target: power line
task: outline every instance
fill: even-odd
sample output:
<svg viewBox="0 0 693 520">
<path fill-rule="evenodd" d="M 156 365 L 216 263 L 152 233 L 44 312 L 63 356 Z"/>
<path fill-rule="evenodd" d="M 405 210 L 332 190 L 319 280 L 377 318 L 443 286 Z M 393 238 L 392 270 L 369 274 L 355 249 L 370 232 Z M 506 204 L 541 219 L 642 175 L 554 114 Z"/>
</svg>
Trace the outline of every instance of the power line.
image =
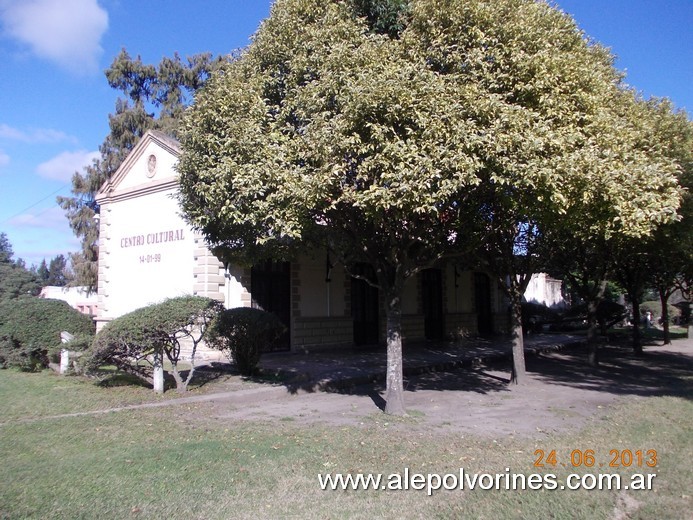
<svg viewBox="0 0 693 520">
<path fill-rule="evenodd" d="M 31 209 L 40 204 L 49 198 L 61 191 L 70 185 L 64 185 L 58 189 L 43 198 L 17 213 L 0 222 L 0 224 L 4 224 L 8 222 L 12 219 L 21 215 L 30 209 Z M 52 207 L 48 209 L 51 209 L 56 206 L 52 206 Z M 45 211 L 41 213 L 42 215 Z"/>
</svg>

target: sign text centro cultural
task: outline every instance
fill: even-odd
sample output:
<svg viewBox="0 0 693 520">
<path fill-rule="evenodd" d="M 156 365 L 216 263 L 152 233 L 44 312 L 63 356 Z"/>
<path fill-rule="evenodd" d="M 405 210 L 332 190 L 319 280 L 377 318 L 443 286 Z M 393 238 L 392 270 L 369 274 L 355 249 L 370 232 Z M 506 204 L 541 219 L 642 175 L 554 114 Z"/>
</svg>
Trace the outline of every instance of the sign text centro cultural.
<svg viewBox="0 0 693 520">
<path fill-rule="evenodd" d="M 184 230 L 182 229 L 175 230 L 163 231 L 120 238 L 120 248 L 126 248 L 146 245 L 159 244 L 184 240 Z"/>
</svg>

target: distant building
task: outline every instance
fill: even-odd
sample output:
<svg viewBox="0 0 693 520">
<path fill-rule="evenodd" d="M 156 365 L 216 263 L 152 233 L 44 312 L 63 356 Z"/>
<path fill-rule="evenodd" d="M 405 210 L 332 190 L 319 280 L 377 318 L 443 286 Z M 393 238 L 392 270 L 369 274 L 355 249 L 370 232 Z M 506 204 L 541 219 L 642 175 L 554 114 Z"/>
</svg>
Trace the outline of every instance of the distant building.
<svg viewBox="0 0 693 520">
<path fill-rule="evenodd" d="M 41 289 L 40 298 L 55 299 L 65 301 L 72 307 L 84 314 L 96 316 L 98 312 L 98 297 L 96 293 L 89 294 L 85 287 L 69 287 L 47 286 Z"/>
<path fill-rule="evenodd" d="M 545 273 L 539 273 L 533 275 L 528 285 L 524 295 L 525 300 L 530 303 L 539 303 L 551 308 L 562 308 L 568 306 L 564 298 L 562 292 L 562 281 L 551 277 Z"/>
<path fill-rule="evenodd" d="M 289 331 L 277 347 L 284 350 L 302 351 L 320 348 L 337 348 L 383 343 L 385 339 L 384 300 L 377 290 L 362 280 L 350 277 L 341 265 L 332 266 L 325 251 L 307 251 L 290 262 L 269 261 L 250 267 L 223 264 L 207 248 L 204 240 L 184 222 L 175 196 L 178 189 L 176 165 L 180 151 L 177 141 L 157 131 L 148 131 L 109 181 L 104 184 L 96 198 L 100 206 L 100 226 L 97 329 L 111 320 L 135 309 L 171 297 L 189 294 L 211 297 L 224 303 L 226 307 L 252 306 L 273 312 L 284 321 Z M 471 334 L 489 334 L 508 331 L 508 304 L 494 280 L 483 272 L 466 271 L 452 263 L 443 263 L 410 279 L 405 287 L 402 322 L 404 339 L 416 341 L 437 340 Z M 371 266 L 357 266 L 365 275 Z"/>
</svg>

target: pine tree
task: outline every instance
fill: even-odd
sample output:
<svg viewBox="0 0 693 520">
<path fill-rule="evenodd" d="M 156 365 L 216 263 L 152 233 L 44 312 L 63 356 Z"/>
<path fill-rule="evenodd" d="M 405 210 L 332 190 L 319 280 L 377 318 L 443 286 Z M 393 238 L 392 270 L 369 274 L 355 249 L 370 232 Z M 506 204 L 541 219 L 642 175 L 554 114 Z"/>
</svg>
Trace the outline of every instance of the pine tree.
<svg viewBox="0 0 693 520">
<path fill-rule="evenodd" d="M 109 85 L 125 96 L 116 100 L 115 113 L 109 116 L 110 133 L 99 148 L 101 156 L 81 172 L 75 172 L 72 179 L 72 197 L 57 197 L 58 204 L 64 209 L 74 234 L 81 240 L 81 251 L 71 254 L 71 261 L 74 274 L 74 284 L 88 287 L 94 291 L 97 285 L 98 241 L 99 228 L 98 221 L 99 207 L 95 200 L 96 194 L 105 181 L 110 178 L 147 130 L 158 129 L 176 138 L 178 123 L 186 106 L 191 102 L 192 94 L 204 84 L 212 71 L 226 60 L 220 57 L 214 58 L 209 53 L 192 56 L 184 63 L 177 53 L 171 58 L 164 58 L 158 66 L 144 64 L 139 56 L 133 60 L 124 48 L 105 72 Z"/>
</svg>

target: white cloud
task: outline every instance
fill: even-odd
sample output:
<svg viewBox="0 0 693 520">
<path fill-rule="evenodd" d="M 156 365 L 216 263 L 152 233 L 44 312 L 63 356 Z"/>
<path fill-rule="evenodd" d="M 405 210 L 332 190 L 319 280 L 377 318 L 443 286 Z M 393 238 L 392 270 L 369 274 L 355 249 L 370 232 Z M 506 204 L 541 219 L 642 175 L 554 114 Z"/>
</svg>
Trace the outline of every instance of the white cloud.
<svg viewBox="0 0 693 520">
<path fill-rule="evenodd" d="M 0 15 L 6 34 L 29 47 L 38 56 L 54 62 L 73 73 L 80 75 L 92 74 L 98 71 L 98 60 L 103 52 L 100 41 L 108 26 L 108 13 L 94 0 L 0 0 Z"/>
<path fill-rule="evenodd" d="M 73 152 L 64 152 L 53 158 L 39 165 L 36 170 L 39 175 L 44 178 L 66 182 L 70 180 L 76 171 L 81 171 L 86 166 L 91 165 L 93 160 L 100 157 L 100 152 L 90 152 L 83 150 Z"/>
<path fill-rule="evenodd" d="M 63 132 L 52 129 L 32 129 L 29 131 L 24 131 L 10 126 L 6 124 L 0 124 L 0 138 L 5 139 L 19 141 L 29 143 L 40 143 L 71 142 L 77 142 L 77 139 Z"/>
<path fill-rule="evenodd" d="M 1 150 L 0 151 L 0 167 L 6 166 L 10 161 L 10 156 Z"/>
<path fill-rule="evenodd" d="M 35 213 L 25 213 L 12 218 L 8 222 L 9 226 L 14 226 L 18 228 L 44 228 L 56 230 L 60 230 L 69 229 L 64 212 L 61 207 L 55 206 L 45 210 L 39 210 Z"/>
</svg>

